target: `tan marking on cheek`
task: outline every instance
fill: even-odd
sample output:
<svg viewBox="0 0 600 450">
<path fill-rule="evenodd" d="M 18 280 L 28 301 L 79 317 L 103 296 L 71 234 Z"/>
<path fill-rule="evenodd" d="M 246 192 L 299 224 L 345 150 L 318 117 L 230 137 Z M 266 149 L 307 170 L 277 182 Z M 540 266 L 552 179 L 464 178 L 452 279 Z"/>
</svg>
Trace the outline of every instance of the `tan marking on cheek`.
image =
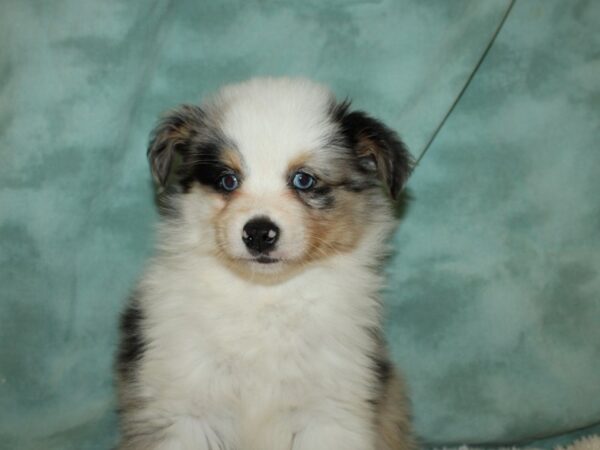
<svg viewBox="0 0 600 450">
<path fill-rule="evenodd" d="M 210 222 L 215 231 L 217 250 L 218 255 L 225 255 L 225 249 L 227 245 L 227 238 L 228 226 L 235 215 L 239 214 L 239 209 L 235 207 L 236 203 L 243 202 L 243 193 L 236 191 L 225 196 L 218 194 L 220 198 L 219 207 L 211 218 Z"/>
<path fill-rule="evenodd" d="M 364 231 L 365 217 L 363 203 L 365 202 L 353 195 L 342 195 L 336 196 L 336 207 L 332 210 L 323 211 L 313 210 L 309 211 L 307 220 L 308 242 L 306 256 L 306 260 L 313 260 L 322 259 L 340 253 L 350 252 L 356 247 Z"/>
</svg>

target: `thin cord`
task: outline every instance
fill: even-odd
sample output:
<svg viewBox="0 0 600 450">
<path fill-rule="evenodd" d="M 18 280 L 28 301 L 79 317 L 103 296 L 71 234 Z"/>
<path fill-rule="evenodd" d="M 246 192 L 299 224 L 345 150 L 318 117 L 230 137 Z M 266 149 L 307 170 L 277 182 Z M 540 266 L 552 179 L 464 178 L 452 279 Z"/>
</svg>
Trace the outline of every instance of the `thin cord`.
<svg viewBox="0 0 600 450">
<path fill-rule="evenodd" d="M 416 161 L 415 168 L 418 166 L 424 156 L 436 138 L 438 134 L 457 105 L 481 66 L 491 48 L 504 25 L 516 1 L 517 0 L 511 0 L 511 1 L 492 37 L 486 47 L 484 51 L 470 75 L 449 109 L 435 130 Z"/>
</svg>

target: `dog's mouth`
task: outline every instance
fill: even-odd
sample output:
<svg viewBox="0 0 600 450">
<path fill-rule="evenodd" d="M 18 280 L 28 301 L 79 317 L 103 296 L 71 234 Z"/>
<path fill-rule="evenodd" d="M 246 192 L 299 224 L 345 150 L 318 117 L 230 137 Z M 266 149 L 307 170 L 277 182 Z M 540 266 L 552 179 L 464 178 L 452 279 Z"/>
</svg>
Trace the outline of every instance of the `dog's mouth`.
<svg viewBox="0 0 600 450">
<path fill-rule="evenodd" d="M 264 255 L 260 255 L 256 257 L 248 260 L 248 261 L 260 264 L 272 264 L 276 263 L 281 262 L 281 259 L 271 257 Z"/>
<path fill-rule="evenodd" d="M 244 258 L 237 259 L 246 263 L 265 265 L 278 263 L 282 263 L 284 260 L 281 258 L 277 258 L 271 257 L 267 255 L 258 255 L 254 257 Z"/>
</svg>

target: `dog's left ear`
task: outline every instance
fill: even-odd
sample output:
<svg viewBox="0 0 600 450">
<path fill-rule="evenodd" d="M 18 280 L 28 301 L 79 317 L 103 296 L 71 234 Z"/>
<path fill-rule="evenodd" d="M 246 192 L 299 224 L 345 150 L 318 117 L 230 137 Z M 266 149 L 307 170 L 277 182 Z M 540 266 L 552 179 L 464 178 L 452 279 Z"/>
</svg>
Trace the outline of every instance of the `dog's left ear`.
<svg viewBox="0 0 600 450">
<path fill-rule="evenodd" d="M 152 132 L 147 151 L 147 156 L 150 164 L 152 175 L 160 190 L 164 189 L 167 183 L 174 162 L 178 156 L 183 156 L 189 149 L 191 139 L 196 135 L 203 122 L 204 116 L 203 112 L 199 107 L 192 105 L 182 105 L 177 108 L 167 112 L 158 123 Z"/>
<path fill-rule="evenodd" d="M 404 144 L 395 132 L 379 121 L 372 118 L 362 111 L 348 112 L 349 103 L 344 103 L 338 107 L 336 115 L 346 139 L 353 148 L 362 169 L 376 171 L 392 199 L 397 199 L 414 167 L 414 160 Z"/>
</svg>

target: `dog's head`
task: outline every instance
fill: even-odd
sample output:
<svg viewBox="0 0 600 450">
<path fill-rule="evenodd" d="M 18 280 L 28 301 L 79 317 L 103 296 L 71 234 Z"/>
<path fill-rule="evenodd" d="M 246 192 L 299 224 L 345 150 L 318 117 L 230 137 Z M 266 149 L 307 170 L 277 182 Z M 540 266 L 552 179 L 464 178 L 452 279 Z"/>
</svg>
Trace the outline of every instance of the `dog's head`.
<svg viewBox="0 0 600 450">
<path fill-rule="evenodd" d="M 359 111 L 352 111 L 348 102 L 338 103 L 325 87 L 303 79 L 276 79 L 266 78 L 226 87 L 200 107 L 184 105 L 166 114 L 153 132 L 148 151 L 153 176 L 177 217 L 170 222 L 186 228 L 178 232 L 194 234 L 198 246 L 235 270 L 247 273 L 281 274 L 339 254 L 350 253 L 360 245 L 369 231 L 390 222 L 390 200 L 397 197 L 410 173 L 412 160 L 404 145 L 395 133 L 378 121 Z"/>
</svg>

